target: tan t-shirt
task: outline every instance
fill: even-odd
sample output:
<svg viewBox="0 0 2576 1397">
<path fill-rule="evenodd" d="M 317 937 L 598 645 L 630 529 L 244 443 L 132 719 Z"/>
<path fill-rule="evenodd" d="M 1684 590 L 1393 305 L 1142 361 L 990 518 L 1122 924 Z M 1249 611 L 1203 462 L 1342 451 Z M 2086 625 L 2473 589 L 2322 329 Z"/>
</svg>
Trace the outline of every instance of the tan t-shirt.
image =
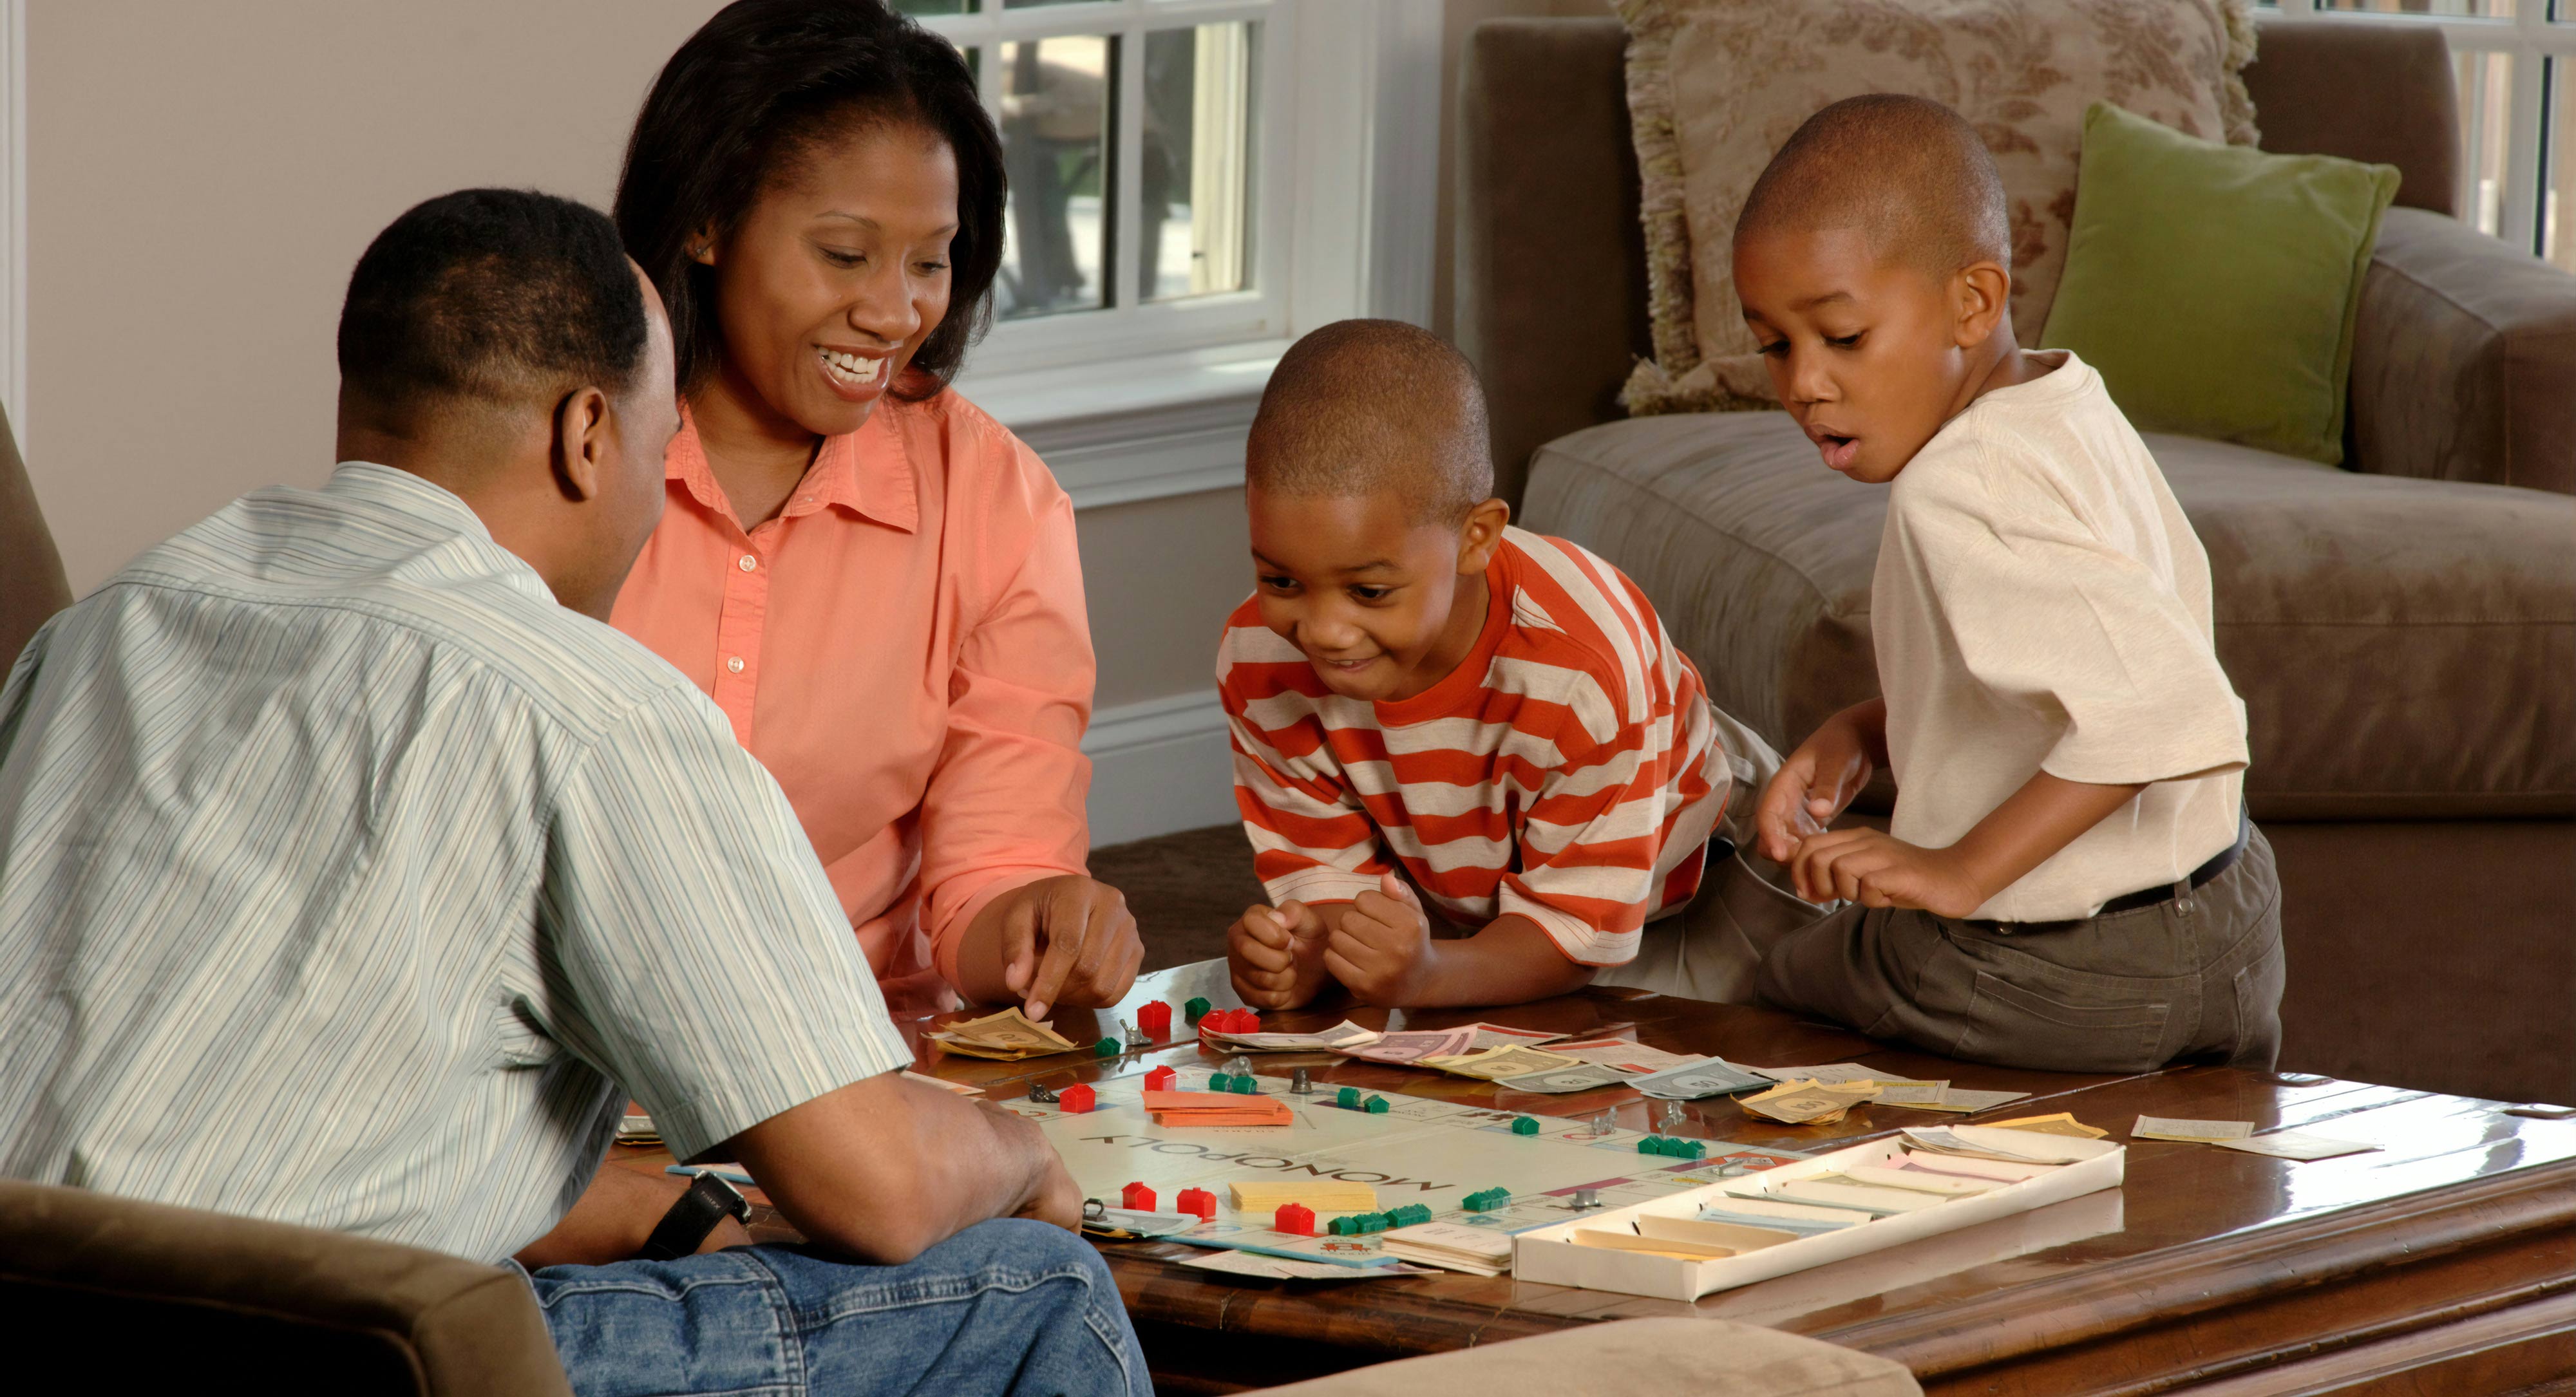
<svg viewBox="0 0 2576 1397">
<path fill-rule="evenodd" d="M 1872 621 L 1897 796 L 1891 833 L 1908 842 L 1936 848 L 1954 843 L 2039 770 L 2073 782 L 2156 784 L 1975 911 L 1975 919 L 2039 921 L 2089 917 L 2108 899 L 2180 879 L 2235 840 L 2247 752 L 2245 710 L 2213 652 L 2208 559 L 2153 459 L 2089 367 L 2068 352 L 2059 367 L 2034 381 L 1989 392 L 1945 425 L 1895 479 L 1873 584 Z"/>
</svg>

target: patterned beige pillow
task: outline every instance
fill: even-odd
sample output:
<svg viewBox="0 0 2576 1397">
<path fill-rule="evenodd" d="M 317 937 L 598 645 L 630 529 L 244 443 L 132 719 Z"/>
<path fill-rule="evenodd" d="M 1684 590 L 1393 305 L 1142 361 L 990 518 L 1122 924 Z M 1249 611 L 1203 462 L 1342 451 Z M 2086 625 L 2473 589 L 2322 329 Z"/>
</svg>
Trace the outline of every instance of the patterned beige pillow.
<svg viewBox="0 0 2576 1397">
<path fill-rule="evenodd" d="M 2073 205 L 2083 113 L 2101 99 L 2204 139 L 2255 144 L 2254 110 L 2238 74 L 2253 55 L 2254 30 L 2245 0 L 1614 0 L 1629 30 L 1628 97 L 1641 168 L 1655 360 L 1640 364 L 1621 396 L 1633 414 L 1777 406 L 1731 281 L 1731 237 L 1744 199 L 1770 157 L 1805 118 L 1834 101 L 1874 91 L 1939 99 L 1974 123 L 1996 159 L 2010 205 L 2014 266 L 2013 317 L 2024 343 L 2036 343 L 2062 269 Z"/>
</svg>

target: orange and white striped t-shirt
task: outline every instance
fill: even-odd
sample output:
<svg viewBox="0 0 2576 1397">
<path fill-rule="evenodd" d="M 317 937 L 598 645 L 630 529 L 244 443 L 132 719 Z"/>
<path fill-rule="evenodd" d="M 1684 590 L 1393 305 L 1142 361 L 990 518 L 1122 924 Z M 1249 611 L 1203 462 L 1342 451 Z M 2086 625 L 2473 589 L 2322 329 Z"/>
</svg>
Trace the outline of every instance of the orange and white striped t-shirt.
<svg viewBox="0 0 2576 1397">
<path fill-rule="evenodd" d="M 1730 771 L 1698 673 L 1671 642 L 1650 604 L 1629 578 L 1580 546 L 1512 527 L 1488 567 L 1489 613 L 1472 653 L 1449 675 L 1416 697 L 1377 703 L 1332 694 L 1293 642 L 1265 627 L 1253 599 L 1230 616 L 1216 671 L 1233 738 L 1236 797 L 1271 901 L 1344 902 L 1377 885 L 1391 855 L 1448 917 L 1476 925 L 1516 913 L 1542 926 L 1573 962 L 1608 967 L 1634 958 L 1644 922 L 1680 909 L 1700 887 L 1707 841 L 1730 796 Z"/>
</svg>

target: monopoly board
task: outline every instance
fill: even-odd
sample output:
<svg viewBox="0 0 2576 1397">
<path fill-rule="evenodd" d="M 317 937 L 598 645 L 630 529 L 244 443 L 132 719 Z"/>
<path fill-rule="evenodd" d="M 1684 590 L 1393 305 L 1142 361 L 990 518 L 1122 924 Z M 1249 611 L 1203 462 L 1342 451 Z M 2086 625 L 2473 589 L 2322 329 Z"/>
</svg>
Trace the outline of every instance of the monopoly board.
<svg viewBox="0 0 2576 1397">
<path fill-rule="evenodd" d="M 1709 1157 L 1685 1162 L 1638 1152 L 1641 1131 L 1540 1115 L 1537 1135 L 1513 1134 L 1510 1123 L 1522 1113 L 1383 1092 L 1389 1110 L 1373 1114 L 1334 1105 L 1330 1087 L 1299 1097 L 1266 1080 L 1266 1093 L 1289 1105 L 1295 1118 L 1289 1127 L 1169 1128 L 1154 1125 L 1141 1108 L 1142 1073 L 1094 1082 L 1096 1109 L 1068 1114 L 1051 1104 L 1012 1099 L 998 1104 L 1038 1123 L 1085 1194 L 1116 1207 L 1128 1182 L 1143 1182 L 1169 1212 L 1182 1188 L 1204 1188 L 1216 1196 L 1217 1215 L 1167 1239 L 1361 1267 L 1391 1263 L 1380 1234 L 1299 1236 L 1272 1230 L 1272 1214 L 1236 1213 L 1227 1185 L 1252 1180 L 1336 1179 L 1375 1186 L 1381 1211 L 1414 1202 L 1430 1207 L 1433 1220 L 1517 1233 L 1576 1218 L 1569 1201 L 1577 1188 L 1594 1188 L 1604 1209 L 1627 1206 L 1806 1157 L 1790 1152 L 1743 1149 L 1711 1141 Z M 1498 1187 L 1509 1190 L 1512 1201 L 1497 1210 L 1469 1211 L 1462 1206 L 1467 1195 Z M 1317 1231 L 1345 1213 L 1318 1212 Z"/>
</svg>

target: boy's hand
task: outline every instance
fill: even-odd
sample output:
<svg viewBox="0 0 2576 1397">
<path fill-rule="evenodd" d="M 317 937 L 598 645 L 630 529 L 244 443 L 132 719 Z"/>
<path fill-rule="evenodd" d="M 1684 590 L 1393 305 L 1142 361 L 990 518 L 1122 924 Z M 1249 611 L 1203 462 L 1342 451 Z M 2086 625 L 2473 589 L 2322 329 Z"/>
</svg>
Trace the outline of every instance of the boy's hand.
<svg viewBox="0 0 2576 1397">
<path fill-rule="evenodd" d="M 1864 787 L 1875 769 L 1865 737 L 1846 714 L 1836 714 L 1784 761 L 1762 794 L 1755 816 L 1760 853 L 1776 863 L 1787 864 L 1799 851 L 1801 841 L 1819 835 Z"/>
<path fill-rule="evenodd" d="M 1427 965 L 1430 942 L 1428 918 L 1413 890 L 1396 872 L 1383 874 L 1379 890 L 1361 893 L 1331 932 L 1325 947 L 1324 965 L 1360 1002 L 1392 1007 L 1415 1003 Z"/>
<path fill-rule="evenodd" d="M 1324 948 L 1328 931 L 1320 915 L 1305 903 L 1291 898 L 1275 908 L 1259 905 L 1251 907 L 1228 929 L 1228 956 L 1232 985 L 1245 1004 L 1264 1009 L 1300 1008 L 1314 999 L 1325 977 Z"/>
<path fill-rule="evenodd" d="M 1799 896 L 1816 903 L 1847 899 L 1872 908 L 1911 907 L 1949 918 L 1967 918 L 1989 896 L 1950 851 L 1924 849 L 1873 829 L 1860 828 L 1820 833 L 1800 841 L 1788 863 Z"/>
</svg>

